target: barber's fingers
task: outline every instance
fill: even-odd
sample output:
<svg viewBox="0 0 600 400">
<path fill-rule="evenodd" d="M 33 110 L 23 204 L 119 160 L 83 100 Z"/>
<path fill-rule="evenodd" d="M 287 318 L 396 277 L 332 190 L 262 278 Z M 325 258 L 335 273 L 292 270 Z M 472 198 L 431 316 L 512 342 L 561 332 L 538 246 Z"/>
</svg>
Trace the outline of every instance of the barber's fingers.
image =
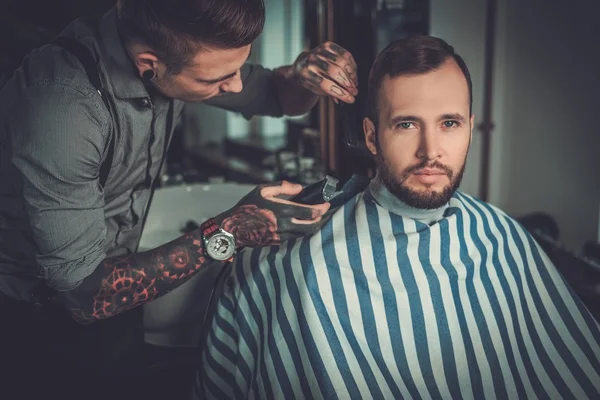
<svg viewBox="0 0 600 400">
<path fill-rule="evenodd" d="M 325 42 L 323 45 L 324 48 L 330 52 L 341 57 L 336 60 L 336 64 L 340 66 L 347 74 L 351 79 L 355 87 L 358 87 L 357 72 L 357 64 L 353 56 L 349 51 L 344 48 L 333 42 Z"/>
<path fill-rule="evenodd" d="M 313 235 L 319 231 L 322 227 L 330 218 L 330 217 L 324 215 L 315 219 L 311 221 L 298 221 L 290 220 L 282 221 L 284 225 L 280 226 L 279 234 L 282 241 L 292 239 L 299 237 L 307 236 Z"/>
<path fill-rule="evenodd" d="M 329 203 L 325 203 L 316 205 L 305 205 L 297 203 L 293 203 L 287 200 L 280 200 L 286 203 L 274 204 L 271 207 L 279 218 L 285 218 L 311 221 L 323 215 L 329 208 Z"/>
<path fill-rule="evenodd" d="M 318 95 L 331 97 L 347 103 L 355 103 L 355 94 L 359 93 L 357 89 L 349 83 L 349 79 L 345 73 L 336 71 L 342 71 L 337 67 L 330 67 L 330 71 L 334 71 L 332 75 L 319 71 L 308 70 L 303 73 L 301 81 L 304 86 Z"/>
<path fill-rule="evenodd" d="M 278 199 L 272 201 L 275 202 L 280 203 L 278 213 L 279 216 L 284 217 L 294 218 L 302 220 L 312 220 L 326 213 L 330 207 L 330 203 L 327 202 L 314 205 L 307 205 L 293 202 L 289 200 Z"/>
<path fill-rule="evenodd" d="M 318 222 L 319 218 L 323 215 L 328 211 L 330 207 L 330 202 L 308 206 L 302 205 L 303 208 L 310 207 L 312 213 L 310 217 L 308 217 L 301 215 L 289 215 L 294 223 L 301 224 L 310 224 Z"/>
<path fill-rule="evenodd" d="M 279 237 L 282 242 L 293 239 L 310 235 L 317 233 L 322 226 L 324 222 L 323 217 L 319 217 L 318 222 L 307 224 L 299 225 L 301 224 L 291 224 L 286 226 L 286 230 L 279 232 Z"/>
<path fill-rule="evenodd" d="M 327 61 L 321 54 L 319 54 L 314 56 L 314 61 L 308 65 L 306 71 L 302 71 L 306 77 L 310 77 L 309 72 L 313 72 L 318 75 L 322 76 L 324 78 L 334 82 L 349 92 L 354 95 L 358 94 L 358 88 L 354 76 L 351 72 L 350 64 L 346 61 L 343 62 L 338 65 Z M 323 80 L 313 79 L 314 83 L 322 83 Z"/>
<path fill-rule="evenodd" d="M 298 194 L 302 190 L 302 186 L 298 184 L 294 184 L 284 181 L 279 184 L 263 187 L 260 192 L 261 196 L 272 203 L 277 203 L 270 206 L 279 218 L 295 218 L 301 220 L 312 220 L 326 213 L 330 206 L 329 203 L 325 203 L 314 205 L 309 205 L 298 203 L 277 197 L 283 195 L 292 196 Z"/>
<path fill-rule="evenodd" d="M 325 42 L 313 51 L 311 55 L 316 56 L 325 61 L 329 64 L 329 68 L 323 68 L 325 74 L 331 77 L 339 83 L 345 88 L 350 89 L 349 91 L 352 92 L 351 88 L 358 89 L 357 70 L 357 65 L 355 60 L 351 53 L 334 42 Z M 337 80 L 341 73 L 349 82 L 347 84 Z M 352 94 L 357 95 L 357 90 Z M 346 79 L 342 78 L 344 82 Z"/>
<path fill-rule="evenodd" d="M 260 189 L 260 194 L 263 198 L 271 200 L 278 196 L 287 195 L 289 196 L 298 194 L 302 189 L 302 185 L 298 184 L 294 184 L 286 181 L 282 181 L 281 183 L 265 186 Z"/>
<path fill-rule="evenodd" d="M 348 88 L 341 85 L 336 81 L 332 78 L 325 78 L 321 84 L 322 90 L 330 97 L 343 101 L 343 102 L 351 104 L 355 102 L 355 96 L 350 92 Z"/>
<path fill-rule="evenodd" d="M 358 93 L 357 89 L 350 81 L 347 74 L 338 67 L 329 67 L 330 72 L 325 72 L 320 68 L 316 68 L 311 65 L 305 70 L 300 73 L 300 81 L 303 86 L 319 96 L 329 96 L 347 103 L 354 103 L 355 99 L 354 95 Z"/>
<path fill-rule="evenodd" d="M 319 217 L 309 220 L 308 220 L 293 218 L 290 220 L 292 224 L 299 225 L 300 225 L 302 230 L 305 228 L 310 231 L 313 226 L 320 226 L 320 222 L 321 222 L 323 217 L 319 215 Z"/>
</svg>

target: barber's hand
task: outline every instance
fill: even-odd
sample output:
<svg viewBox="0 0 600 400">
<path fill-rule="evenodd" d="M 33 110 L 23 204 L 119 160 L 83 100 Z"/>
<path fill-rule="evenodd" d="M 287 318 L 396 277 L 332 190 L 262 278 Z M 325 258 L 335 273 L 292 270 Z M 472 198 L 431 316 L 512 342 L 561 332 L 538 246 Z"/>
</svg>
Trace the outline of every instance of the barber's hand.
<svg viewBox="0 0 600 400">
<path fill-rule="evenodd" d="M 332 42 L 326 42 L 308 52 L 302 52 L 293 65 L 293 71 L 294 77 L 302 86 L 316 94 L 322 96 L 329 96 L 347 103 L 353 103 L 358 92 L 357 69 L 357 65 L 351 53 L 340 46 Z"/>
<path fill-rule="evenodd" d="M 284 181 L 279 184 L 262 185 L 258 186 L 243 198 L 230 210 L 215 218 L 220 227 L 235 237 L 237 247 L 260 247 L 274 245 L 278 245 L 282 242 L 294 238 L 316 233 L 322 224 L 322 217 L 330 207 L 329 202 L 317 205 L 303 205 L 279 198 L 279 196 L 292 196 L 297 194 L 302 190 L 302 186 Z"/>
</svg>

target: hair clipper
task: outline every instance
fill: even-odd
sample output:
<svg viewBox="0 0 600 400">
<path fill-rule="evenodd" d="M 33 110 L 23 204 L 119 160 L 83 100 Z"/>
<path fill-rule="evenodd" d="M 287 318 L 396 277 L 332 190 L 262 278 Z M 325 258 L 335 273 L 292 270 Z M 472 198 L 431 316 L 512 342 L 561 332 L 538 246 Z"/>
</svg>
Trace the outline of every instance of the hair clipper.
<svg viewBox="0 0 600 400">
<path fill-rule="evenodd" d="M 311 205 L 319 204 L 330 201 L 333 197 L 336 191 L 339 180 L 328 175 L 327 175 L 325 179 L 306 186 L 300 193 L 289 199 L 291 201 L 302 204 Z"/>
</svg>

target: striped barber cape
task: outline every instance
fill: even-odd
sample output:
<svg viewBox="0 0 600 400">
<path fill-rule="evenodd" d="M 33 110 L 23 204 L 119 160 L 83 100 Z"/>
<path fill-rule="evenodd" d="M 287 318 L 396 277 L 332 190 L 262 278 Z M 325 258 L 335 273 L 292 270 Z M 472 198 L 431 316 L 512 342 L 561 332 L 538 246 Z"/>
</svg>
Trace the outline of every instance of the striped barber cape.
<svg viewBox="0 0 600 400">
<path fill-rule="evenodd" d="M 488 399 L 546 398 L 575 399 L 600 398 L 600 327 L 530 235 L 515 221 L 494 207 L 457 192 L 451 200 L 442 220 L 428 225 L 390 212 L 378 205 L 368 192 L 361 192 L 338 209 L 318 234 L 274 247 L 244 251 L 228 272 L 212 318 L 209 322 L 195 392 L 201 398 L 228 399 Z"/>
</svg>

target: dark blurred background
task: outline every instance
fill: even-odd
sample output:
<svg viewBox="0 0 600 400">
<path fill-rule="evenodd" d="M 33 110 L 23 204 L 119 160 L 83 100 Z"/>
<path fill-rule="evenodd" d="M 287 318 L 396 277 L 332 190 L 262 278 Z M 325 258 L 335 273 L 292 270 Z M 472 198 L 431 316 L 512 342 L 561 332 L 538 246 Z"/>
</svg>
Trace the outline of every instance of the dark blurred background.
<svg viewBox="0 0 600 400">
<path fill-rule="evenodd" d="M 354 173 L 373 174 L 371 159 L 365 155 L 361 127 L 368 72 L 375 55 L 391 40 L 418 33 L 436 35 L 448 41 L 466 61 L 472 74 L 476 129 L 461 190 L 490 202 L 520 220 L 530 230 L 595 315 L 600 316 L 600 137 L 598 115 L 600 108 L 600 27 L 596 14 L 598 0 L 265 0 L 268 15 L 264 32 L 255 45 L 251 61 L 271 68 L 292 63 L 299 53 L 326 40 L 335 41 L 353 53 L 359 65 L 359 96 L 356 105 L 337 106 L 325 99 L 307 116 L 287 119 L 255 118 L 249 122 L 239 116 L 199 104 L 187 105 L 178 126 L 159 191 L 169 189 L 174 202 L 198 185 L 227 185 L 244 188 L 259 183 L 285 179 L 307 184 L 331 174 L 344 181 Z M 115 0 L 0 0 L 0 82 L 8 78 L 28 51 L 54 38 L 69 22 L 79 16 L 101 13 L 113 6 Z M 179 232 L 180 227 L 160 227 L 164 241 Z M 218 210 L 219 200 L 207 191 L 205 204 Z M 154 206 L 153 215 L 162 214 Z"/>
</svg>

